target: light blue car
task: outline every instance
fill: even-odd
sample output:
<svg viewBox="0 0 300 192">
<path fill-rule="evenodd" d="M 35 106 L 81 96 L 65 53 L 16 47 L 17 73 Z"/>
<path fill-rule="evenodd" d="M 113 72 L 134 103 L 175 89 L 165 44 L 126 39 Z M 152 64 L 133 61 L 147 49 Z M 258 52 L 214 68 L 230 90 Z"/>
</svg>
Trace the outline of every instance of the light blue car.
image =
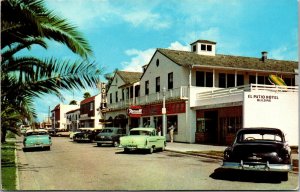
<svg viewBox="0 0 300 192">
<path fill-rule="evenodd" d="M 49 151 L 52 144 L 51 137 L 45 129 L 35 129 L 33 130 L 27 130 L 24 136 L 23 145 L 24 145 L 23 150 L 24 152 L 28 150 L 28 149 L 37 148 L 41 148 Z"/>
</svg>

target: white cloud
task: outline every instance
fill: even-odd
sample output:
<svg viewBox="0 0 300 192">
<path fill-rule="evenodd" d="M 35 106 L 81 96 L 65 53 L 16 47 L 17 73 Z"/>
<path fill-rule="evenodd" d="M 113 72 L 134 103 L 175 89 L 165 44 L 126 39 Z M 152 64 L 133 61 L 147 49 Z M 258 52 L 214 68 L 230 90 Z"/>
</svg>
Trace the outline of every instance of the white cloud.
<svg viewBox="0 0 300 192">
<path fill-rule="evenodd" d="M 271 50 L 269 53 L 269 58 L 280 60 L 298 60 L 297 53 L 297 48 L 289 47 L 285 45 L 282 46 L 276 49 Z"/>
<path fill-rule="evenodd" d="M 125 51 L 125 54 L 131 57 L 130 60 L 131 61 L 125 61 L 120 64 L 123 66 L 125 67 L 121 70 L 129 71 L 133 71 L 142 72 L 142 66 L 143 66 L 149 63 L 152 57 L 156 50 L 157 49 L 152 48 L 151 49 L 143 50 L 132 49 L 128 50 Z M 178 50 L 189 51 L 190 49 L 189 45 L 183 45 L 177 41 L 174 42 L 173 41 L 167 49 Z"/>
<path fill-rule="evenodd" d="M 145 26 L 149 28 L 156 29 L 160 29 L 167 28 L 170 26 L 170 22 L 162 19 L 160 15 L 158 14 L 156 14 L 143 10 L 139 11 L 138 11 L 127 13 L 123 15 L 123 19 L 127 22 L 131 23 L 132 25 L 136 27 L 139 26 Z"/>
<path fill-rule="evenodd" d="M 135 49 L 131 49 L 126 51 L 125 50 L 126 55 L 131 56 L 131 60 L 128 62 L 122 62 L 121 65 L 125 67 L 124 68 L 123 70 L 128 71 L 133 71 L 142 72 L 142 66 L 148 64 L 155 51 L 155 49 L 148 49 L 143 51 Z"/>
<path fill-rule="evenodd" d="M 177 41 L 176 41 L 172 43 L 171 44 L 168 48 L 169 49 L 175 50 L 190 51 L 190 45 L 183 45 Z"/>
</svg>

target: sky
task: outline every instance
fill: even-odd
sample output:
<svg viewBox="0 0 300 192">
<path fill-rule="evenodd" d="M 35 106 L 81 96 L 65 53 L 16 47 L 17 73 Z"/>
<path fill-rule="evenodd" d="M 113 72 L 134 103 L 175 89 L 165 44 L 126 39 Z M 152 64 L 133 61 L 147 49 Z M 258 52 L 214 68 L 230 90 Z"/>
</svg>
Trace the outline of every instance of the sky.
<svg viewBox="0 0 300 192">
<path fill-rule="evenodd" d="M 142 71 L 141 67 L 149 62 L 157 48 L 163 48 L 190 51 L 190 43 L 200 39 L 210 40 L 217 42 L 216 53 L 220 54 L 255 57 L 261 57 L 261 51 L 268 51 L 268 58 L 283 60 L 298 60 L 298 0 L 150 0 L 45 0 L 45 4 L 48 9 L 53 10 L 55 14 L 67 19 L 71 24 L 75 25 L 91 45 L 94 55 L 92 59 L 96 62 L 98 67 L 103 69 L 102 74 L 111 73 L 116 69 L 130 71 Z M 95 88 L 86 88 L 85 90 L 63 91 L 65 97 L 63 101 L 52 95 L 44 95 L 34 100 L 39 122 L 48 116 L 49 105 L 51 110 L 59 103 L 67 104 L 73 99 L 79 101 L 83 100 L 83 93 L 87 91 L 94 95 L 100 92 Z M 47 51 L 36 46 L 29 52 L 38 57 L 54 57 L 62 59 L 70 59 L 77 57 L 63 45 L 49 40 Z M 101 80 L 105 81 L 102 75 Z"/>
</svg>

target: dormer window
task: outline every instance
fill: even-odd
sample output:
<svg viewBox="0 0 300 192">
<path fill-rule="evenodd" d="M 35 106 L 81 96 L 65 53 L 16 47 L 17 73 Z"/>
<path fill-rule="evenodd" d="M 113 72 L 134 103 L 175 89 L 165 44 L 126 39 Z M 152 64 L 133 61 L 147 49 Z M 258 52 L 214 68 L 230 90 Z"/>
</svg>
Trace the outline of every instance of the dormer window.
<svg viewBox="0 0 300 192">
<path fill-rule="evenodd" d="M 201 49 L 202 51 L 206 51 L 206 45 L 205 44 L 201 44 Z"/>
<path fill-rule="evenodd" d="M 207 45 L 207 51 L 212 51 L 212 46 L 211 45 Z"/>
</svg>

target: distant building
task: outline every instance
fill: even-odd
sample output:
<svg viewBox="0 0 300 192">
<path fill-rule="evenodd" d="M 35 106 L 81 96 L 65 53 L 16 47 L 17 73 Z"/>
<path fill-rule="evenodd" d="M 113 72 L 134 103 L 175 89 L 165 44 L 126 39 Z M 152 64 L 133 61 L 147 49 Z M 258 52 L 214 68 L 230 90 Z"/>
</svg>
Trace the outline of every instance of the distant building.
<svg viewBox="0 0 300 192">
<path fill-rule="evenodd" d="M 55 108 L 51 111 L 52 117 L 51 115 L 52 125 L 52 129 L 61 129 L 68 130 L 67 121 L 67 117 L 66 119 L 65 113 L 71 110 L 73 110 L 79 108 L 79 106 L 77 105 L 73 105 L 59 104 L 55 106 Z"/>
<path fill-rule="evenodd" d="M 126 75 L 131 78 L 136 77 L 135 81 L 126 82 L 126 78 L 121 76 L 130 72 L 117 72 L 111 86 L 108 91 L 105 119 L 118 126 L 128 129 L 135 126 L 147 126 L 162 127 L 162 103 L 164 93 L 166 98 L 167 124 L 175 124 L 176 128 L 174 137 L 175 141 L 181 142 L 226 145 L 232 142 L 234 134 L 242 127 L 275 127 L 283 130 L 290 145 L 298 145 L 298 88 L 296 79 L 298 79 L 298 62 L 268 59 L 267 52 L 263 52 L 260 58 L 216 54 L 216 42 L 205 40 L 197 40 L 191 44 L 191 51 L 181 51 L 165 49 L 157 49 L 148 64 L 144 66 L 144 72 L 136 76 Z M 273 85 L 269 79 L 269 75 L 277 75 L 285 81 L 286 86 Z"/>
<path fill-rule="evenodd" d="M 79 108 L 66 112 L 67 126 L 68 130 L 73 132 L 78 130 L 79 126 L 80 110 L 80 108 Z"/>
</svg>

